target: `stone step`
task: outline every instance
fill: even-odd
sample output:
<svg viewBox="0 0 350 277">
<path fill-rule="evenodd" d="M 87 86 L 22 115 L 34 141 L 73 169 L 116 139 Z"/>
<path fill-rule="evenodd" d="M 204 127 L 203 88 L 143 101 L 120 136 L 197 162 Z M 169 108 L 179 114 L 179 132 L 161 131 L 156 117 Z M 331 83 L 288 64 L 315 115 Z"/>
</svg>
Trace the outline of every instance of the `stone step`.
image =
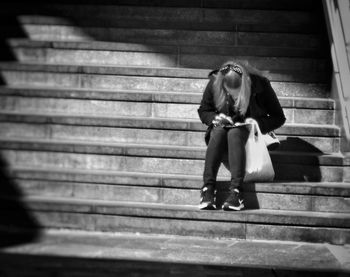
<svg viewBox="0 0 350 277">
<path fill-rule="evenodd" d="M 37 181 L 77 183 L 83 183 L 87 185 L 105 185 L 110 187 L 117 186 L 122 186 L 144 188 L 156 188 L 189 190 L 199 190 L 203 185 L 202 176 L 197 175 L 163 174 L 147 172 L 143 173 L 137 172 L 124 172 L 101 170 L 81 170 L 71 169 L 49 168 L 19 167 L 14 166 L 10 169 L 7 174 L 10 178 L 21 182 L 24 180 L 33 181 Z M 258 182 L 256 183 L 244 183 L 243 191 L 253 193 L 303 195 L 346 199 L 350 197 L 350 183 L 324 182 Z M 218 176 L 218 189 L 225 190 L 229 184 L 225 177 Z M 107 194 L 103 197 L 110 197 Z"/>
<path fill-rule="evenodd" d="M 204 160 L 206 147 L 190 146 L 177 146 L 149 144 L 113 143 L 105 143 L 89 141 L 43 139 L 13 138 L 0 138 L 0 149 L 7 149 L 22 150 L 45 151 L 75 153 L 97 154 L 104 155 L 118 155 L 148 157 L 171 158 L 197 160 Z M 347 160 L 339 153 L 326 154 L 316 153 L 306 153 L 279 151 L 270 151 L 272 162 L 278 164 L 285 164 L 324 165 L 349 166 Z"/>
<path fill-rule="evenodd" d="M 36 5 L 31 11 L 25 10 L 27 15 L 20 18 L 20 23 L 33 24 L 54 24 L 61 23 L 65 19 L 70 23 L 73 19 L 81 25 L 100 26 L 107 26 L 103 23 L 109 22 L 109 26 L 120 26 L 122 20 L 127 23 L 134 21 L 144 23 L 151 21 L 159 23 L 172 23 L 173 29 L 182 29 L 177 27 L 183 26 L 186 29 L 196 29 L 195 27 L 200 24 L 205 25 L 210 28 L 212 23 L 222 24 L 222 28 L 229 28 L 234 31 L 238 25 L 256 25 L 267 26 L 279 24 L 292 28 L 296 26 L 310 28 L 310 25 L 314 25 L 317 20 L 317 15 L 308 11 L 285 11 L 249 9 L 235 9 L 205 8 L 187 7 L 183 8 L 179 7 L 158 7 L 136 6 L 102 5 L 96 5 L 86 4 L 82 5 L 72 4 L 46 4 L 44 3 Z M 88 21 L 88 14 L 93 20 Z M 35 15 L 42 15 L 42 17 L 35 17 Z M 180 22 L 188 24 L 182 26 Z M 191 27 L 187 25 L 194 23 Z M 203 25 L 200 29 L 206 28 Z M 259 31 L 266 31 L 263 28 Z M 61 17 L 64 13 L 64 18 Z"/>
<path fill-rule="evenodd" d="M 157 7 L 182 7 L 205 8 L 214 8 L 237 9 L 247 9 L 270 10 L 272 5 L 274 10 L 299 11 L 311 11 L 318 7 L 318 1 L 312 0 L 296 0 L 292 2 L 288 0 L 265 0 L 253 1 L 237 0 L 233 2 L 229 0 L 203 0 L 154 0 L 150 1 L 138 0 L 90 0 L 89 4 L 113 5 L 124 6 L 134 6 Z M 34 9 L 31 4 L 21 1 L 15 0 L 17 1 L 8 1 L 5 11 L 9 12 L 10 11 L 15 12 L 19 10 L 27 12 Z M 55 0 L 55 3 L 70 4 L 87 4 L 87 2 L 83 0 Z M 20 6 L 16 5 L 19 1 L 22 5 Z M 36 1 L 36 3 L 42 3 L 42 1 Z"/>
<path fill-rule="evenodd" d="M 138 145 L 117 147 L 113 144 L 106 145 L 77 143 L 66 144 L 62 143 L 42 143 L 33 141 L 29 143 L 17 143 L 13 142 L 3 143 L 2 147 L 11 150 L 2 150 L 2 154 L 10 166 L 33 166 L 41 168 L 48 168 L 57 167 L 63 169 L 71 168 L 85 170 L 112 170 L 126 172 L 138 172 L 142 173 L 149 172 L 164 174 L 196 175 L 198 176 L 202 175 L 204 164 L 204 149 L 200 148 L 190 151 L 190 147 L 182 147 L 180 152 L 178 147 L 155 147 Z M 272 152 L 271 154 L 274 165 L 275 173 L 275 180 L 280 181 L 292 181 L 296 182 L 301 181 L 342 182 L 347 170 L 349 166 L 349 162 L 340 155 L 323 155 L 312 153 L 307 154 L 299 153 Z M 229 172 L 222 166 L 219 172 L 219 176 L 229 178 Z"/>
<path fill-rule="evenodd" d="M 146 102 L 107 101 L 101 100 L 62 99 L 46 97 L 1 96 L 0 108 L 5 112 L 16 112 L 29 113 L 33 112 L 44 113 L 65 113 L 73 115 L 86 114 L 93 116 L 97 116 L 101 115 L 114 117 L 115 116 L 144 117 L 145 118 L 157 118 L 184 119 L 199 120 L 198 113 L 199 104 L 156 103 Z M 335 114 L 333 110 L 309 109 L 296 109 L 285 107 L 284 112 L 288 123 L 316 124 L 327 125 L 333 125 L 335 122 Z"/>
<path fill-rule="evenodd" d="M 326 242 L 336 244 L 344 244 L 350 241 L 350 219 L 349 214 L 294 211 L 261 210 L 248 210 L 237 212 L 209 211 L 200 211 L 194 206 L 185 206 L 141 203 L 134 202 L 102 201 L 87 199 L 75 199 L 40 197 L 28 197 L 23 200 L 41 225 L 47 228 L 64 228 L 94 231 L 131 232 L 182 235 L 246 239 L 299 241 L 318 242 Z M 6 212 L 10 214 L 11 209 Z"/>
<path fill-rule="evenodd" d="M 29 180 L 26 178 L 13 180 L 24 196 L 58 197 L 88 199 L 95 199 L 113 201 L 140 202 L 179 205 L 194 205 L 199 204 L 199 189 L 202 185 L 200 179 L 197 180 L 198 185 L 197 189 L 141 186 L 137 186 L 133 184 L 125 185 L 113 184 L 59 181 L 40 179 Z M 258 192 L 256 188 L 257 184 L 246 184 L 242 187 L 244 200 L 245 209 L 260 209 L 305 211 L 346 213 L 350 213 L 350 196 L 346 197 L 342 196 L 325 196 L 309 194 L 295 194 L 287 188 L 291 187 L 293 190 L 304 189 L 312 189 L 312 186 L 301 184 L 289 185 L 285 183 L 267 183 L 263 188 L 270 186 L 280 188 L 284 193 L 268 192 Z M 225 183 L 219 185 L 216 195 L 216 206 L 221 207 L 224 201 L 229 194 L 225 187 L 229 184 Z M 350 191 L 350 184 L 340 186 L 347 195 Z M 325 190 L 331 190 L 332 188 L 330 184 Z M 271 188 L 272 191 L 277 188 Z"/>
<path fill-rule="evenodd" d="M 38 124 L 34 122 L 27 121 L 27 123 L 17 122 L 1 122 L 1 113 L 0 116 L 0 137 L 3 139 L 20 138 L 32 140 L 41 139 L 66 140 L 88 141 L 100 143 L 119 143 L 142 144 L 149 144 L 181 146 L 192 146 L 205 147 L 204 136 L 203 132 L 187 130 L 171 130 L 149 129 L 114 127 L 92 126 L 73 125 L 44 123 Z M 299 136 L 292 133 L 297 133 L 297 126 L 291 134 L 279 134 L 277 135 L 281 143 L 278 150 L 286 151 L 335 153 L 340 151 L 340 137 Z"/>
<path fill-rule="evenodd" d="M 313 10 L 317 7 L 318 3 L 317 1 L 309 0 L 304 1 L 302 0 L 297 0 L 292 3 L 290 1 L 286 0 L 277 1 L 273 0 L 251 1 L 248 2 L 243 0 L 234 1 L 226 0 L 222 0 L 218 1 L 214 0 L 196 1 L 186 1 L 180 0 L 179 2 L 170 0 L 165 0 L 165 2 L 161 1 L 155 1 L 156 5 L 168 5 L 169 1 L 173 5 L 189 5 L 194 6 L 200 5 L 206 8 L 219 8 L 242 9 L 265 9 L 269 10 L 272 5 L 274 9 L 279 10 L 300 10 L 304 11 Z M 133 5 L 143 3 L 142 0 L 133 0 L 129 1 L 123 0 L 117 0 L 120 5 L 127 3 L 127 5 Z M 146 5 L 153 5 L 155 4 L 143 4 Z M 182 4 L 182 2 L 186 2 L 186 4 Z"/>
<path fill-rule="evenodd" d="M 47 42 L 42 43 L 38 42 L 30 44 L 26 42 L 21 46 L 17 41 L 16 46 L 11 45 L 11 48 L 18 61 L 26 63 L 30 62 L 37 63 L 60 64 L 84 64 L 128 66 L 178 67 L 193 68 L 216 68 L 228 60 L 233 58 L 236 60 L 246 60 L 253 66 L 268 71 L 291 70 L 324 71 L 328 71 L 330 64 L 325 58 L 296 57 L 277 57 L 273 55 L 265 57 L 257 57 L 254 53 L 249 56 L 236 55 L 239 53 L 233 52 L 219 53 L 211 51 L 208 53 L 192 53 L 180 52 L 181 50 L 174 46 L 168 47 L 161 52 L 157 49 L 153 50 L 148 46 L 143 46 L 143 48 L 148 47 L 146 51 L 127 49 L 123 50 L 80 49 L 64 47 L 53 47 Z M 234 57 L 231 53 L 235 53 Z"/>
<path fill-rule="evenodd" d="M 199 104 L 202 98 L 202 92 L 190 92 L 184 91 L 180 92 L 156 91 L 134 90 L 109 90 L 97 89 L 75 88 L 45 87 L 31 86 L 0 86 L 0 96 L 14 96 L 37 97 L 44 97 L 70 99 L 100 100 L 111 101 L 149 102 L 166 103 Z M 327 97 L 320 98 L 312 97 L 297 97 L 281 96 L 279 91 L 276 91 L 280 103 L 282 107 L 300 109 L 306 108 L 310 109 L 335 110 L 335 100 Z"/>
<path fill-rule="evenodd" d="M 15 49 L 19 48 L 28 51 L 32 49 L 65 50 L 97 51 L 95 52 L 104 51 L 109 53 L 120 52 L 150 53 L 165 54 L 169 57 L 172 55 L 178 55 L 178 60 L 181 57 L 190 57 L 198 55 L 219 56 L 228 56 L 232 59 L 232 52 L 237 56 L 242 56 L 247 57 L 251 56 L 258 57 L 278 57 L 313 58 L 326 58 L 328 54 L 327 52 L 318 51 L 314 49 L 305 48 L 281 47 L 282 48 L 261 46 L 257 47 L 249 46 L 216 46 L 216 47 L 201 45 L 162 45 L 156 44 L 134 43 L 111 42 L 101 41 L 54 41 L 32 40 L 21 38 L 7 38 L 6 43 L 7 47 Z"/>
<path fill-rule="evenodd" d="M 57 25 L 25 23 L 20 25 L 29 38 L 33 40 L 66 41 L 93 41 L 130 42 L 137 43 L 175 45 L 210 45 L 214 46 L 218 45 L 223 46 L 254 46 L 287 47 L 314 48 L 321 52 L 324 48 L 323 41 L 318 34 L 306 34 L 290 33 L 286 32 L 282 33 L 270 33 L 243 31 L 231 32 L 235 30 L 226 31 L 194 30 L 166 29 L 158 25 L 158 28 L 151 29 L 141 26 L 137 28 L 111 27 L 76 26 L 64 21 Z"/>
<path fill-rule="evenodd" d="M 79 115 L 56 114 L 32 113 L 6 112 L 0 111 L 0 122 L 7 122 L 37 123 L 73 125 L 86 126 L 113 127 L 124 127 L 131 128 L 154 129 L 176 130 L 187 131 L 206 131 L 206 126 L 197 120 L 183 119 L 155 118 L 132 117 L 134 118 L 118 116 L 120 117 L 101 116 Z M 291 124 L 289 123 L 276 130 L 277 135 L 287 135 L 333 137 L 340 137 L 340 127 L 333 125 L 298 124 Z"/>
<path fill-rule="evenodd" d="M 0 63 L 0 67 L 2 79 L 2 84 L 13 86 L 29 86 L 50 87 L 71 88 L 121 90 L 135 90 L 181 92 L 202 92 L 208 82 L 207 74 L 210 70 L 175 68 L 155 68 L 133 67 L 92 66 L 60 65 L 34 64 Z M 305 74 L 302 72 L 292 72 L 282 72 L 265 74 L 271 81 L 272 86 L 279 96 L 316 97 L 329 97 L 329 90 L 324 82 L 328 79 L 321 75 L 314 73 Z"/>
<path fill-rule="evenodd" d="M 135 234 L 117 232 L 91 232 L 72 230 L 63 230 L 53 229 L 43 231 L 37 241 L 28 241 L 22 245 L 11 245 L 2 251 L 0 255 L 1 270 L 4 276 L 38 276 L 39 271 L 44 276 L 88 276 L 92 277 L 133 276 L 150 276 L 160 277 L 175 275 L 179 277 L 192 276 L 247 276 L 254 277 L 258 276 L 275 277 L 287 276 L 292 277 L 305 276 L 336 277 L 349 275 L 349 267 L 346 262 L 349 258 L 348 246 L 298 242 L 268 241 L 224 239 L 214 239 L 195 237 L 188 237 L 169 235 Z"/>
<path fill-rule="evenodd" d="M 205 30 L 232 31 L 280 32 L 291 33 L 317 33 L 317 28 L 322 22 L 317 13 L 306 11 L 286 11 L 266 10 L 205 8 L 185 7 L 160 7 L 101 5 L 92 5 L 58 4 L 41 4 L 37 5 L 31 9 L 11 11 L 15 14 L 19 14 L 19 23 L 24 24 L 67 25 L 102 27 L 137 28 L 157 29 L 160 25 L 164 29 Z"/>
<path fill-rule="evenodd" d="M 282 0 L 278 1 L 272 0 L 250 1 L 249 2 L 242 0 L 231 1 L 229 0 L 204 0 L 206 1 L 194 0 L 189 1 L 181 0 L 162 0 L 154 1 L 156 0 L 145 2 L 142 0 L 118 0 L 114 1 L 108 0 L 101 0 L 107 3 L 114 3 L 120 5 L 135 6 L 162 6 L 185 7 L 197 7 L 210 8 L 245 9 L 252 9 L 269 10 L 273 6 L 274 10 L 303 11 L 307 11 L 314 10 L 317 6 L 318 2 L 313 0 L 298 0 L 291 2 L 287 0 Z M 73 3 L 80 3 L 80 0 L 74 0 Z M 58 0 L 61 1 L 65 0 Z"/>
<path fill-rule="evenodd" d="M 131 201 L 157 203 L 191 205 L 196 205 L 199 200 L 199 189 L 202 185 L 202 176 L 197 176 L 128 172 L 113 172 L 101 170 L 90 171 L 78 170 L 22 168 L 11 168 L 11 176 L 18 187 L 28 195 L 37 195 L 57 197 L 71 197 L 117 201 Z M 290 183 L 277 182 L 271 183 L 246 183 L 243 187 L 246 208 L 251 209 L 261 208 L 266 209 L 315 211 L 322 212 L 338 212 L 349 213 L 349 207 L 350 188 L 349 183 L 312 183 L 308 182 Z M 228 183 L 222 176 L 218 182 L 217 202 L 219 207 L 227 194 Z"/>
</svg>

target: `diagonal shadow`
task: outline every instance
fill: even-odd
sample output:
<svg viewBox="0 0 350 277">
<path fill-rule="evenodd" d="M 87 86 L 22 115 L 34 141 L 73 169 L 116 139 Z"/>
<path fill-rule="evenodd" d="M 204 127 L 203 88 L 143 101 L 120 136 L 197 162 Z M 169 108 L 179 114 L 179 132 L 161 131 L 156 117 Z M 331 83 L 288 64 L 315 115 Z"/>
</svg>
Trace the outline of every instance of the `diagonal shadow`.
<svg viewBox="0 0 350 277">
<path fill-rule="evenodd" d="M 13 178 L 10 177 L 9 168 L 4 158 L 0 155 L 0 229 L 0 247 L 4 247 L 28 242 L 32 241 L 39 237 L 41 228 L 40 225 L 31 213 L 26 204 L 21 191 Z"/>
</svg>

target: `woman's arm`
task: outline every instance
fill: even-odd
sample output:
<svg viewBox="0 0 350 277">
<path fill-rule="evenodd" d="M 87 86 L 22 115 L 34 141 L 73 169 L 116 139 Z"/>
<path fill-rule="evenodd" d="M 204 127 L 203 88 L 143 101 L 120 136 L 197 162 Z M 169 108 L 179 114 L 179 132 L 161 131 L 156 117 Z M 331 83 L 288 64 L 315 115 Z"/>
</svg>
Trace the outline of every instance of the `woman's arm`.
<svg viewBox="0 0 350 277">
<path fill-rule="evenodd" d="M 198 112 L 200 118 L 202 122 L 203 123 L 209 126 L 211 125 L 214 119 L 217 114 L 217 112 L 213 102 L 213 98 L 211 88 L 212 90 L 213 79 L 210 79 L 204 91 L 203 95 Z"/>
<path fill-rule="evenodd" d="M 266 133 L 274 130 L 280 127 L 285 123 L 286 119 L 283 110 L 277 97 L 275 92 L 271 86 L 270 81 L 265 78 L 261 80 L 263 83 L 263 91 L 258 95 L 259 101 L 263 106 L 264 109 L 267 113 L 267 115 L 256 118 L 262 133 Z"/>
</svg>

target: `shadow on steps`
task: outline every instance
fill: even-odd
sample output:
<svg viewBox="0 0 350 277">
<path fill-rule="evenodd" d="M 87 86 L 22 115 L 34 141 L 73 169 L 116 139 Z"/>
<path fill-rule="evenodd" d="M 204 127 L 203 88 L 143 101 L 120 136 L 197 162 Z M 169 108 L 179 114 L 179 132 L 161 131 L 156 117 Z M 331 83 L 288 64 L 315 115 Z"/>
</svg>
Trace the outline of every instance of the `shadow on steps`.
<svg viewBox="0 0 350 277">
<path fill-rule="evenodd" d="M 8 167 L 2 156 L 0 156 L 0 183 L 1 181 L 0 190 L 0 248 L 3 247 L 25 243 L 32 241 L 39 237 L 41 228 L 35 217 L 30 212 L 28 208 L 22 200 L 22 194 L 13 180 L 9 176 Z"/>
<path fill-rule="evenodd" d="M 327 277 L 340 276 L 341 272 L 334 270 L 310 269 L 311 270 L 297 269 L 288 269 L 263 266 L 223 265 L 209 265 L 197 263 L 164 262 L 158 261 L 127 260 L 123 259 L 62 257 L 58 256 L 31 255 L 14 254 L 0 254 L 0 260 L 1 264 L 6 265 L 0 268 L 0 276 L 11 276 L 67 276 L 88 276 L 93 277 L 126 276 L 179 276 L 243 276 L 267 276 L 265 277 L 288 276 L 308 276 Z"/>
</svg>

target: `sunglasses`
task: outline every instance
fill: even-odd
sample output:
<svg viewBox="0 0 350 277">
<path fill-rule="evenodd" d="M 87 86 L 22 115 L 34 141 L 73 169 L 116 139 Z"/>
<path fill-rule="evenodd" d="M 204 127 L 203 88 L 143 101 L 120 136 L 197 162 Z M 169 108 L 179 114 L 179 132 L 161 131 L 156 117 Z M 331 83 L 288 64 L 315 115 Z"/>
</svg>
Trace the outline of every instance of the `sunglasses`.
<svg viewBox="0 0 350 277">
<path fill-rule="evenodd" d="M 229 64 L 219 69 L 219 73 L 220 72 L 224 75 L 226 75 L 228 72 L 233 71 L 239 74 L 240 75 L 244 74 L 243 73 L 242 70 L 238 65 L 234 64 Z"/>
</svg>

